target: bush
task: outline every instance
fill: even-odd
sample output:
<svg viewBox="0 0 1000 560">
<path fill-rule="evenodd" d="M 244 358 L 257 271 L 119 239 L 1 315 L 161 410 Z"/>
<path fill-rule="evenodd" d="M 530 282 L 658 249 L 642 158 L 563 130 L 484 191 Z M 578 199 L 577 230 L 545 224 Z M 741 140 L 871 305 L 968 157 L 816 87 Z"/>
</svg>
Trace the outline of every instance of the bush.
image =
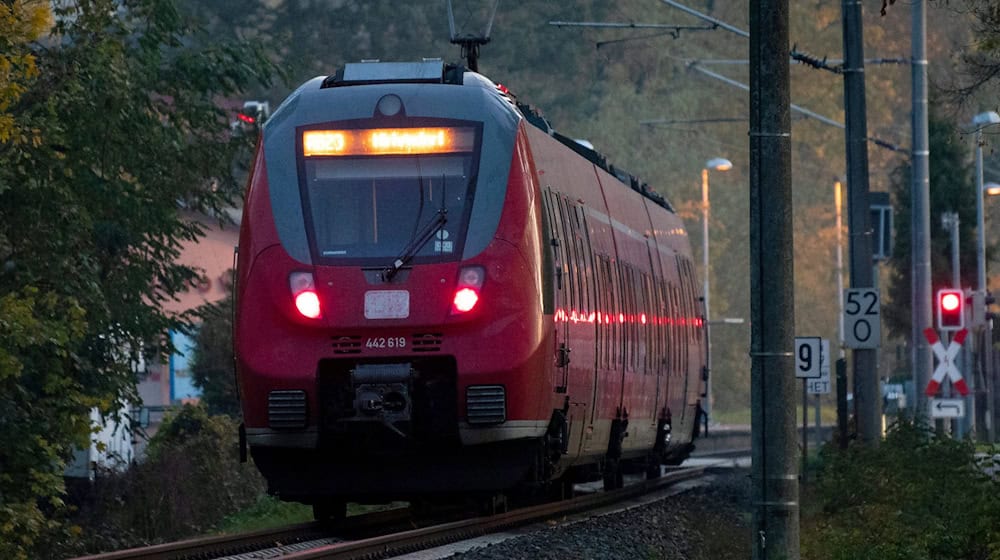
<svg viewBox="0 0 1000 560">
<path fill-rule="evenodd" d="M 986 475 L 975 462 L 973 445 L 969 442 L 931 436 L 923 425 L 902 422 L 895 426 L 877 449 L 855 444 L 844 452 L 829 444 L 821 452 L 822 463 L 816 484 L 807 493 L 815 498 L 815 512 L 803 514 L 802 539 L 803 557 L 819 560 L 863 559 L 908 560 L 959 558 L 1000 560 L 1000 482 Z"/>
<path fill-rule="evenodd" d="M 256 502 L 264 490 L 264 481 L 252 464 L 239 464 L 236 421 L 226 416 L 209 416 L 201 406 L 184 406 L 177 414 L 166 421 L 150 442 L 145 460 L 121 474 L 110 473 L 99 478 L 78 502 L 79 510 L 73 521 L 82 527 L 82 538 L 73 553 L 112 550 L 180 539 L 212 531 L 227 516 Z"/>
</svg>

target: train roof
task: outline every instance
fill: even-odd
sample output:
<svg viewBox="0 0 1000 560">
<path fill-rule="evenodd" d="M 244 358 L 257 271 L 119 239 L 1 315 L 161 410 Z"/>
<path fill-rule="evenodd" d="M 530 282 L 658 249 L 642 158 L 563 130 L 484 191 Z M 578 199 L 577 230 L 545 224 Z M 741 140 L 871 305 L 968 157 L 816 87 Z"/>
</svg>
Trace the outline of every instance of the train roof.
<svg viewBox="0 0 1000 560">
<path fill-rule="evenodd" d="M 676 211 L 666 198 L 637 177 L 607 161 L 606 156 L 574 139 L 558 133 L 534 107 L 516 100 L 515 96 L 505 87 L 492 81 L 487 78 L 460 65 L 450 64 L 435 58 L 412 62 L 382 62 L 378 60 L 365 60 L 358 63 L 349 63 L 335 73 L 323 79 L 321 88 L 330 88 L 392 83 L 441 84 L 492 88 L 512 102 L 525 119 L 589 161 L 608 172 L 636 192 L 671 212 Z"/>
</svg>

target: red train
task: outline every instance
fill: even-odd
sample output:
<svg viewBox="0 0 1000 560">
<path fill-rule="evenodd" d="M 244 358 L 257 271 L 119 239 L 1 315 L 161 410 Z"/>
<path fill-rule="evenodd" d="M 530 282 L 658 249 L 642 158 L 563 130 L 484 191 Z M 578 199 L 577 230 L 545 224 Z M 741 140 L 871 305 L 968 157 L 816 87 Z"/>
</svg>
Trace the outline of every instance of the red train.
<svg viewBox="0 0 1000 560">
<path fill-rule="evenodd" d="M 448 493 L 483 495 L 514 489 L 542 490 L 602 474 L 607 487 L 619 486 L 623 468 L 642 467 L 657 477 L 660 464 L 679 461 L 691 451 L 705 379 L 703 314 L 686 229 L 665 200 L 588 148 L 551 130 L 547 122 L 482 75 L 438 61 L 350 64 L 333 76 L 312 79 L 289 96 L 264 127 L 247 192 L 239 249 L 235 345 L 247 444 L 271 491 L 284 499 L 314 504 L 318 516 L 337 515 L 348 501 L 420 500 Z"/>
</svg>

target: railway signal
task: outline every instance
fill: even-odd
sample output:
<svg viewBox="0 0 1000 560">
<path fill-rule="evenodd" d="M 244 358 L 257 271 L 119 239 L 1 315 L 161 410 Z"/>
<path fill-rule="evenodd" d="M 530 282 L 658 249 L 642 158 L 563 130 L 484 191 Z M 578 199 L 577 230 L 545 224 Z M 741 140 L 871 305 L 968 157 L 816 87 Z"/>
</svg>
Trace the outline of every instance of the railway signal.
<svg viewBox="0 0 1000 560">
<path fill-rule="evenodd" d="M 249 133 L 252 131 L 255 136 L 260 128 L 270 115 L 270 107 L 268 101 L 245 101 L 242 107 L 237 114 L 237 120 L 231 123 L 231 128 L 234 133 Z"/>
<path fill-rule="evenodd" d="M 953 386 L 962 396 L 966 396 L 969 392 L 966 382 L 954 362 L 968 333 L 967 329 L 960 329 L 946 349 L 933 329 L 928 328 L 923 331 L 927 340 L 931 345 L 932 350 L 940 362 L 925 390 L 925 394 L 930 397 L 936 396 L 946 375 L 951 381 Z"/>
<path fill-rule="evenodd" d="M 965 297 L 962 290 L 958 289 L 941 289 L 937 291 L 936 304 L 938 315 L 937 325 L 939 330 L 944 331 L 957 331 L 963 329 L 965 325 L 964 302 Z"/>
</svg>

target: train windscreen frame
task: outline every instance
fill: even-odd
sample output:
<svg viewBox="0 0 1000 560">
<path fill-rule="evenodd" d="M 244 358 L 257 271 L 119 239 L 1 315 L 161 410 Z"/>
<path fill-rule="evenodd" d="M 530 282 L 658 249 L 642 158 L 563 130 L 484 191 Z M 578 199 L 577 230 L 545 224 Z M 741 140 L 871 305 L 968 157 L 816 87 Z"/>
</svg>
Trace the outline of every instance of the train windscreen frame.
<svg viewBox="0 0 1000 560">
<path fill-rule="evenodd" d="M 384 267 L 389 265 L 428 227 L 435 227 L 432 238 L 415 252 L 411 263 L 420 264 L 461 260 L 477 183 L 482 137 L 482 122 L 437 119 L 408 119 L 389 128 L 373 121 L 329 123 L 299 128 L 296 133 L 299 181 L 307 234 L 314 262 L 323 265 L 359 265 L 365 267 Z M 375 133 L 381 134 L 384 148 L 361 147 L 359 141 L 376 137 Z M 441 130 L 451 136 L 446 147 L 434 139 Z M 384 143 L 388 133 L 396 134 L 395 139 Z M 407 139 L 417 138 L 415 145 L 406 145 Z M 316 150 L 317 145 L 330 148 Z"/>
</svg>

